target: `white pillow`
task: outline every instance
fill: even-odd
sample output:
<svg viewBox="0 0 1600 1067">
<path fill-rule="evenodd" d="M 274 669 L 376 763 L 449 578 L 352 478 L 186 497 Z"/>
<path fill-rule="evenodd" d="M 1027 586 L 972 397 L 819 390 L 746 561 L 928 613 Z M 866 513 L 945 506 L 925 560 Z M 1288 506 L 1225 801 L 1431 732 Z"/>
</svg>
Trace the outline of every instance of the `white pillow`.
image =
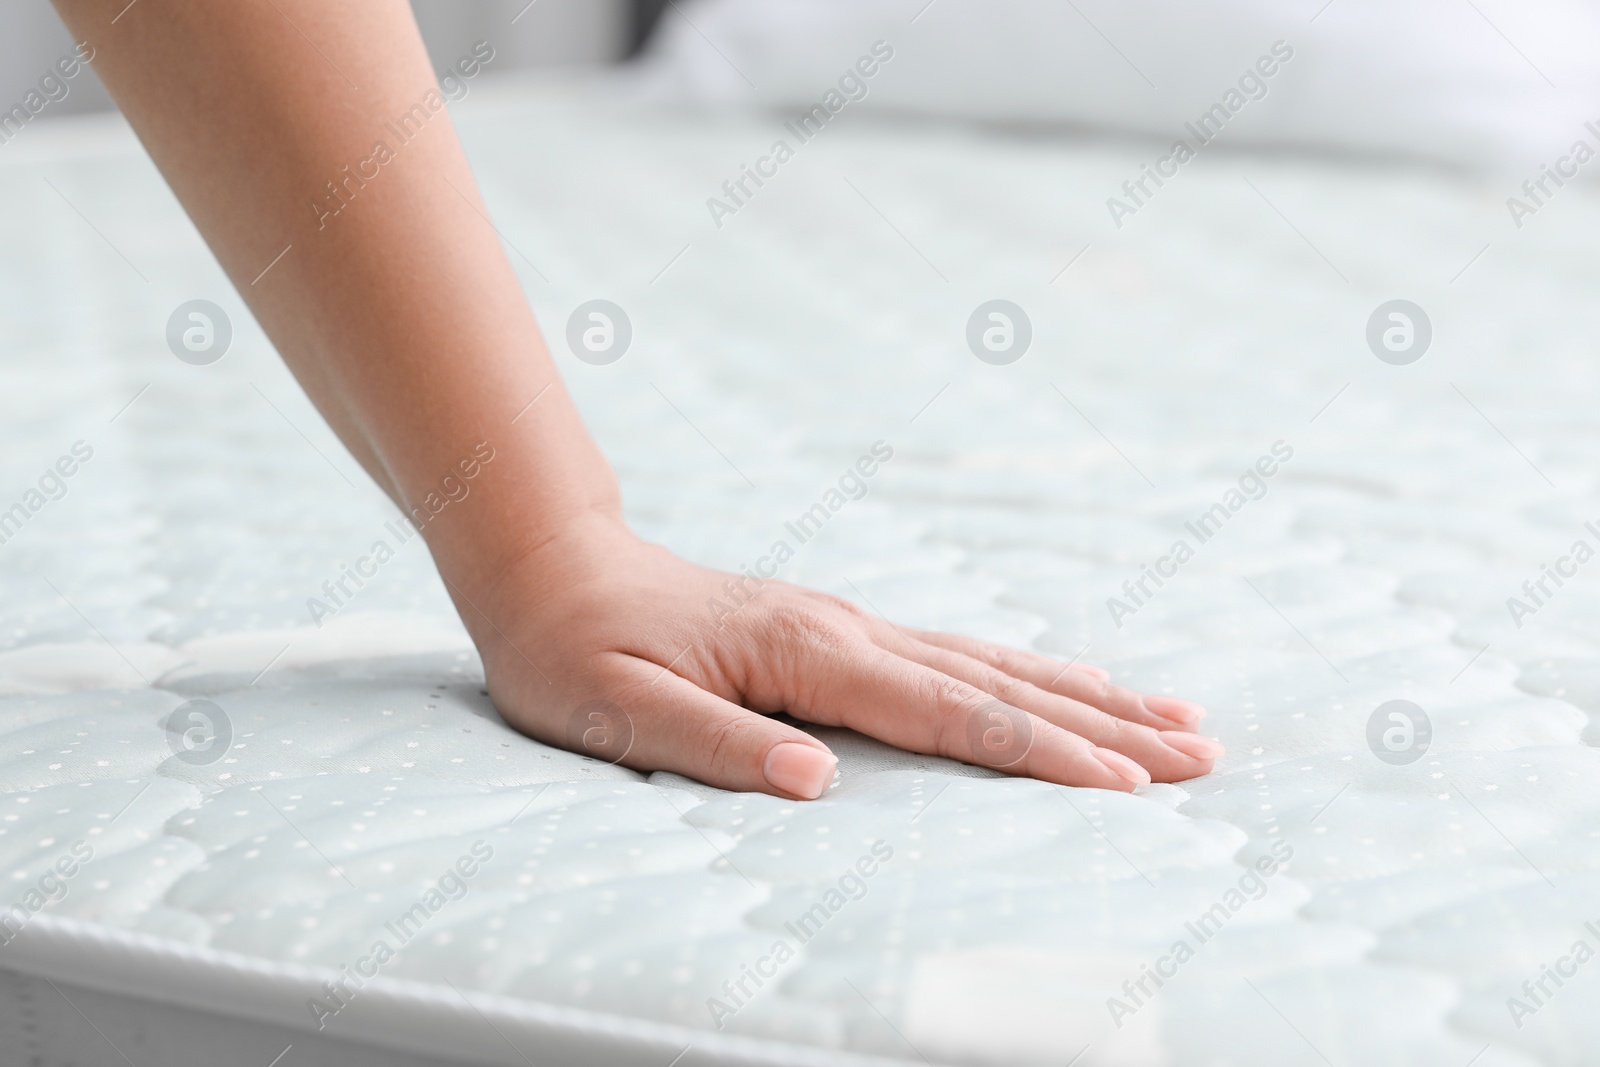
<svg viewBox="0 0 1600 1067">
<path fill-rule="evenodd" d="M 894 56 L 867 81 L 869 106 L 1014 124 L 1090 127 L 1172 140 L 1212 107 L 1245 98 L 1216 140 L 1231 146 L 1284 145 L 1424 158 L 1527 176 L 1569 152 L 1578 138 L 1600 150 L 1600 10 L 1581 0 L 1550 0 L 1518 6 L 1510 0 L 1275 0 L 863 0 L 678 0 L 679 11 L 668 9 L 648 61 L 658 85 L 695 99 L 747 103 L 788 111 L 809 109 L 879 40 Z M 1260 99 L 1227 96 L 1278 41 L 1279 62 Z"/>
</svg>

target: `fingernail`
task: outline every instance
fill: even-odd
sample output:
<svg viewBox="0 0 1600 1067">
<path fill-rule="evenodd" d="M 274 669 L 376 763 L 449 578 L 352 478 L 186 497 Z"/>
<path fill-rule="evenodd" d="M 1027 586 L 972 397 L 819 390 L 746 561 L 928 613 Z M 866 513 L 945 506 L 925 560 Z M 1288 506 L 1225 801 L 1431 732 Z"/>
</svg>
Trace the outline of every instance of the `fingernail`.
<svg viewBox="0 0 1600 1067">
<path fill-rule="evenodd" d="M 1204 719 L 1207 713 L 1204 707 L 1196 703 L 1169 696 L 1147 695 L 1142 697 L 1145 708 L 1154 714 L 1183 725 L 1192 725 Z"/>
<path fill-rule="evenodd" d="M 1215 759 L 1225 752 L 1224 746 L 1216 740 L 1196 734 L 1179 731 L 1159 731 L 1159 736 L 1169 747 L 1185 755 L 1198 759 Z"/>
<path fill-rule="evenodd" d="M 764 777 L 769 784 L 780 791 L 807 799 L 814 799 L 820 796 L 832 781 L 838 758 L 824 750 L 796 742 L 783 742 L 773 747 L 766 757 L 763 769 Z"/>
<path fill-rule="evenodd" d="M 1091 750 L 1094 756 L 1104 765 L 1118 776 L 1136 787 L 1150 784 L 1151 777 L 1147 770 L 1128 757 L 1112 750 L 1096 747 Z"/>
</svg>

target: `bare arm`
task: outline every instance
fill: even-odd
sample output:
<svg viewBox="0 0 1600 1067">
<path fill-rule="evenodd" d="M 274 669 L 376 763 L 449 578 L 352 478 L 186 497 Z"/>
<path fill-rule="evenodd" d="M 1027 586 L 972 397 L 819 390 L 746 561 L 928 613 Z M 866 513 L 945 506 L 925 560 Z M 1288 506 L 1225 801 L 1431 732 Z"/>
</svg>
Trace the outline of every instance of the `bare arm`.
<svg viewBox="0 0 1600 1067">
<path fill-rule="evenodd" d="M 474 592 L 496 568 L 579 510 L 617 510 L 615 483 L 566 394 L 484 210 L 408 10 L 401 0 L 329 4 L 284 0 L 185 3 L 174 0 L 141 0 L 110 24 L 127 1 L 72 0 L 58 5 L 76 35 L 96 48 L 94 65 L 237 288 L 317 406 L 376 481 L 399 503 L 420 500 L 479 441 L 540 456 L 540 479 L 500 480 L 490 492 L 510 522 L 495 531 L 474 531 L 477 552 L 453 553 L 463 526 L 443 516 L 428 540 L 452 562 L 447 578 Z M 328 182 L 352 198 L 345 210 L 318 218 L 333 200 Z M 395 158 L 380 167 L 361 167 L 383 141 Z M 511 419 L 547 385 L 537 418 Z M 290 251 L 253 285 L 258 274 L 288 246 Z"/>
<path fill-rule="evenodd" d="M 820 741 L 760 713 L 782 710 L 809 721 L 853 727 L 889 742 L 1071 784 L 1128 789 L 1154 776 L 1169 781 L 1205 773 L 1221 747 L 1192 733 L 1201 709 L 1187 702 L 1112 687 L 1102 672 L 959 637 L 898 630 L 836 599 L 771 580 L 741 587 L 750 600 L 732 619 L 714 619 L 705 608 L 727 579 L 638 540 L 623 526 L 617 484 L 566 393 L 482 204 L 407 5 L 400 0 L 137 0 L 56 0 L 74 35 L 94 48 L 96 69 L 266 332 L 325 417 L 379 485 L 408 512 L 485 442 L 496 454 L 460 508 L 447 508 L 424 528 L 431 551 L 482 656 L 495 704 L 512 724 L 536 737 L 641 769 L 672 769 L 726 787 L 812 798 L 826 786 L 834 761 Z M 335 216 L 328 182 L 352 195 Z"/>
</svg>

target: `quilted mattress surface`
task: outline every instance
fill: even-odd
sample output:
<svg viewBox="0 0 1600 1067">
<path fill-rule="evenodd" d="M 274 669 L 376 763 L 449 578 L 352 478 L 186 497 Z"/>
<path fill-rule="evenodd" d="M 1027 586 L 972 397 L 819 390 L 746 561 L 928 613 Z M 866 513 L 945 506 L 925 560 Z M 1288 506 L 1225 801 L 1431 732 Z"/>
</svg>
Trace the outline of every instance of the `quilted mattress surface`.
<svg viewBox="0 0 1600 1067">
<path fill-rule="evenodd" d="M 1144 143 L 1072 142 L 844 115 L 729 215 L 706 202 L 785 133 L 781 116 L 684 114 L 586 87 L 482 91 L 455 112 L 501 233 L 572 389 L 622 479 L 629 516 L 643 533 L 698 561 L 737 570 L 789 541 L 782 578 L 828 589 L 900 622 L 979 635 L 1108 666 L 1124 684 L 1201 700 L 1228 752 L 1211 777 L 1126 795 L 1054 787 L 821 730 L 841 759 L 838 782 L 813 804 L 729 793 L 577 757 L 526 739 L 500 722 L 426 551 L 309 407 L 126 128 L 107 121 L 34 129 L 0 151 L 1 510 L 10 509 L 0 561 L 0 967 L 380 1043 L 422 1042 L 451 1025 L 482 1030 L 482 1061 L 520 1062 L 489 1030 L 532 1018 L 713 1062 L 835 1061 L 841 1055 L 949 1063 L 1558 1065 L 1591 1062 L 1600 1028 L 1600 763 L 1590 711 L 1600 707 L 1600 534 L 1595 195 L 1574 185 L 1517 229 L 1494 183 L 1424 169 L 1212 151 L 1116 226 L 1105 204 L 1152 153 Z M 607 366 L 578 360 L 566 343 L 568 317 L 593 298 L 614 301 L 633 325 L 630 348 Z M 232 340 L 221 361 L 193 366 L 168 349 L 168 317 L 196 298 L 229 316 Z M 995 298 L 1023 309 L 1032 342 L 1012 363 L 976 357 L 968 319 Z M 1375 309 L 1398 298 L 1426 314 L 1426 352 L 1401 363 L 1368 337 Z M 828 494 L 873 446 L 892 453 L 859 492 Z M 362 561 L 365 578 L 333 603 L 324 589 Z M 802 540 L 791 525 L 821 501 L 828 521 Z"/>
</svg>

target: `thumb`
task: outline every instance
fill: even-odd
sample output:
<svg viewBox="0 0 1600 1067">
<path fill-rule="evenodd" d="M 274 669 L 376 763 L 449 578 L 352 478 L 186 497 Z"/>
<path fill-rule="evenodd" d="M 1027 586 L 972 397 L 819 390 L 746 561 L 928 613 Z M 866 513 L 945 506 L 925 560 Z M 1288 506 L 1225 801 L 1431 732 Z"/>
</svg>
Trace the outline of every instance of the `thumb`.
<svg viewBox="0 0 1600 1067">
<path fill-rule="evenodd" d="M 631 657 L 615 698 L 631 743 L 624 746 L 612 739 L 607 752 L 583 741 L 581 729 L 566 742 L 579 751 L 642 771 L 668 770 L 720 788 L 746 792 L 762 792 L 794 799 L 817 799 L 831 784 L 838 761 L 826 745 L 807 733 L 726 700 L 653 663 Z"/>
</svg>

